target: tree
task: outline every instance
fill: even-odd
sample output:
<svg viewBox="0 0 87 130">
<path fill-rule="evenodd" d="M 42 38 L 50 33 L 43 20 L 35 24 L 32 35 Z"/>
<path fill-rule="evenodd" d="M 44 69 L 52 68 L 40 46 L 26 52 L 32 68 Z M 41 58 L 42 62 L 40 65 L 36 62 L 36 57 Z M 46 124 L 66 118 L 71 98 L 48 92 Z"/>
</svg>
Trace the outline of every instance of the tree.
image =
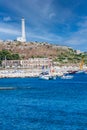
<svg viewBox="0 0 87 130">
<path fill-rule="evenodd" d="M 12 59 L 15 60 L 19 60 L 20 59 L 19 54 L 15 53 L 17 54 L 12 54 Z"/>
<path fill-rule="evenodd" d="M 8 60 L 19 60 L 20 58 L 19 54 L 15 53 L 17 54 L 13 54 L 9 51 L 7 50 L 4 50 L 0 51 L 0 64 L 3 62 L 1 61 L 6 59 L 5 58 Z"/>
</svg>

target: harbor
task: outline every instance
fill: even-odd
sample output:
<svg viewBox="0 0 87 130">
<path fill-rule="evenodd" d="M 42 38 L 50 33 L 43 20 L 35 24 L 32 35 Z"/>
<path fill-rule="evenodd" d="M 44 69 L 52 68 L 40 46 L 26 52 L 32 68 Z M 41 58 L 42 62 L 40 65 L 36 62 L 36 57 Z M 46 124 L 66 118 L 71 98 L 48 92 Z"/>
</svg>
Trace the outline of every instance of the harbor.
<svg viewBox="0 0 87 130">
<path fill-rule="evenodd" d="M 0 130 L 87 130 L 87 1 L 85 0 L 21 0 L 0 0 Z"/>
<path fill-rule="evenodd" d="M 43 68 L 29 68 L 23 69 L 25 68 L 19 69 L 6 69 L 8 68 L 4 69 L 0 69 L 0 78 L 14 78 L 21 77 L 19 78 L 30 77 L 39 77 L 41 73 L 46 72 L 50 73 L 51 76 L 55 76 L 59 77 L 65 75 L 65 74 L 69 74 L 78 73 L 82 71 L 86 73 L 87 72 L 87 68 L 85 65 L 82 70 L 78 67 L 80 66 L 75 67 L 71 66 L 63 66 L 61 67 L 55 66 L 53 67 L 47 68 L 41 69 Z"/>
</svg>

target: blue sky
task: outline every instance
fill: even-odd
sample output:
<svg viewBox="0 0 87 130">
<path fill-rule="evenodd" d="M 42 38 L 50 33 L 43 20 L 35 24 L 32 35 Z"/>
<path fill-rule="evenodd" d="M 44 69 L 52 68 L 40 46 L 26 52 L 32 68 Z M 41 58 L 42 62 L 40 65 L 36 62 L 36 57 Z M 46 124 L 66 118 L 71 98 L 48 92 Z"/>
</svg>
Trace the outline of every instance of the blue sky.
<svg viewBox="0 0 87 130">
<path fill-rule="evenodd" d="M 24 17 L 26 21 L 26 33 L 27 41 L 32 41 L 47 42 L 56 44 L 60 45 L 64 45 L 69 46 L 75 49 L 78 49 L 82 51 L 87 51 L 87 1 L 85 0 L 13 0 L 0 0 L 0 39 L 6 40 L 10 39 L 14 40 L 15 39 L 21 35 L 21 18 Z"/>
</svg>

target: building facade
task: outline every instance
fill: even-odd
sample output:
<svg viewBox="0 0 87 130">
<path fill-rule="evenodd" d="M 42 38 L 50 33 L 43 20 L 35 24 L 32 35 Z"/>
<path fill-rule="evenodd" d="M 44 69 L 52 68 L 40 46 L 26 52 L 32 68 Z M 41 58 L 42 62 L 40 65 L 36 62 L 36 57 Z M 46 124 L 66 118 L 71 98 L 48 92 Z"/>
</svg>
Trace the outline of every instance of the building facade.
<svg viewBox="0 0 87 130">
<path fill-rule="evenodd" d="M 17 68 L 42 68 L 44 65 L 44 67 L 48 67 L 52 65 L 52 59 L 46 58 L 30 58 L 27 60 L 3 60 L 2 63 L 2 67 L 7 67 L 12 68 L 16 67 Z"/>
</svg>

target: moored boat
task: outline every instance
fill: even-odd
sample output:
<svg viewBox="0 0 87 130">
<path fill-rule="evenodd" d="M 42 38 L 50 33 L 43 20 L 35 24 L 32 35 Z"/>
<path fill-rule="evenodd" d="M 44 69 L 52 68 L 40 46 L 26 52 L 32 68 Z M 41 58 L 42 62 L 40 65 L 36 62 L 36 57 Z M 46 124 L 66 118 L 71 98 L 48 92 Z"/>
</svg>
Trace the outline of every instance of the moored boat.
<svg viewBox="0 0 87 130">
<path fill-rule="evenodd" d="M 72 70 L 66 71 L 70 74 L 74 74 L 78 71 Z"/>
<path fill-rule="evenodd" d="M 47 72 L 43 72 L 45 73 L 41 73 L 39 76 L 39 78 L 48 80 L 52 79 L 56 79 L 56 76 L 52 75 Z"/>
<path fill-rule="evenodd" d="M 60 78 L 63 79 L 72 79 L 74 77 L 71 75 L 64 75 Z"/>
<path fill-rule="evenodd" d="M 38 77 L 42 79 L 50 80 L 52 78 L 48 75 L 42 75 Z"/>
</svg>

